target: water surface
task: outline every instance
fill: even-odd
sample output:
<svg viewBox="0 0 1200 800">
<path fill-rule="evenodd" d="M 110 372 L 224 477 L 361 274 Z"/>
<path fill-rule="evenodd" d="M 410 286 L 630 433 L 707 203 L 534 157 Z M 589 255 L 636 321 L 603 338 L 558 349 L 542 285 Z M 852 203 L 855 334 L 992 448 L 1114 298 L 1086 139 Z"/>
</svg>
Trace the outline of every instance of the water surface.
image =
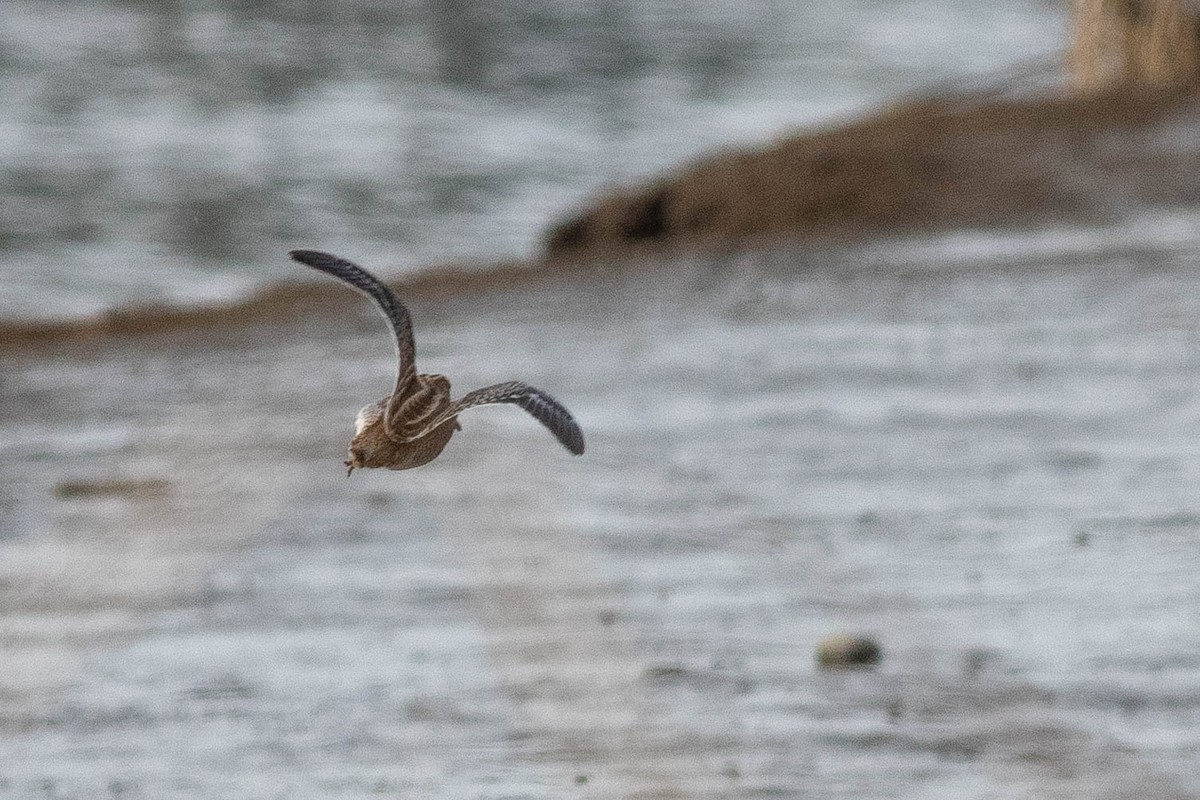
<svg viewBox="0 0 1200 800">
<path fill-rule="evenodd" d="M 344 474 L 340 462 L 355 410 L 390 385 L 391 357 L 381 323 L 365 306 L 214 338 L 181 334 L 79 347 L 50 360 L 9 356 L 0 388 L 0 635 L 7 665 L 0 676 L 0 793 L 8 796 L 193 798 L 346 797 L 1190 797 L 1200 794 L 1194 767 L 1200 754 L 1200 591 L 1193 575 L 1200 506 L 1200 301 L 1195 241 L 1090 251 L 1078 232 L 992 257 L 952 236 L 837 249 L 788 249 L 554 279 L 532 288 L 413 301 L 422 367 L 449 374 L 459 389 L 518 376 L 554 392 L 588 431 L 588 454 L 574 459 L 517 409 L 473 409 L 443 457 L 419 471 Z M 812 658 L 821 637 L 850 631 L 876 636 L 885 656 L 874 672 L 821 673 Z M 169 489 L 140 496 L 56 497 L 64 480 L 166 478 Z"/>
<path fill-rule="evenodd" d="M 393 273 L 449 261 L 525 257 L 537 253 L 539 232 L 604 187 L 667 168 L 718 148 L 757 144 L 800 126 L 823 124 L 941 82 L 962 83 L 1062 49 L 1064 9 L 1036 0 L 983 4 L 959 0 L 733 3 L 717 0 L 581 3 L 515 1 L 485 4 L 361 1 L 222 4 L 153 0 L 112 3 L 10 0 L 0 15 L 0 209 L 0 320 L 86 316 L 126 303 L 197 304 L 237 299 L 266 281 L 298 279 L 281 255 L 296 245 L 343 251 Z"/>
</svg>

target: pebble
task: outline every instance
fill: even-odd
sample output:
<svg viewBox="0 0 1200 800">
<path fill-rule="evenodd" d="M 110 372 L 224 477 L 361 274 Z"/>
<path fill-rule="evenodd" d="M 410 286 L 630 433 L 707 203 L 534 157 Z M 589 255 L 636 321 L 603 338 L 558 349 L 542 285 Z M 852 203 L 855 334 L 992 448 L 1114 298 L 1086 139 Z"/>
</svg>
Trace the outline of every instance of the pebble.
<svg viewBox="0 0 1200 800">
<path fill-rule="evenodd" d="M 877 664 L 882 656 L 882 649 L 874 639 L 863 636 L 835 635 L 822 640 L 818 645 L 816 659 L 819 667 L 830 669 L 868 667 Z"/>
</svg>

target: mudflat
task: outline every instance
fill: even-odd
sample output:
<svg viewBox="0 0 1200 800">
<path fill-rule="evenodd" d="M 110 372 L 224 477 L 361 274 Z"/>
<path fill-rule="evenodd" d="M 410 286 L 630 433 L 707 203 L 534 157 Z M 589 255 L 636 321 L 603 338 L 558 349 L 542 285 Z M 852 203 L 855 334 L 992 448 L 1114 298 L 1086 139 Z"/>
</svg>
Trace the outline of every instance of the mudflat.
<svg viewBox="0 0 1200 800">
<path fill-rule="evenodd" d="M 575 459 L 518 409 L 475 409 L 440 459 L 412 472 L 361 471 L 347 480 L 341 463 L 356 409 L 389 390 L 394 362 L 382 323 L 363 300 L 324 294 L 254 319 L 77 337 L 3 353 L 0 405 L 0 794 L 16 797 L 508 797 L 1053 796 L 1176 797 L 1194 795 L 1198 596 L 1192 559 L 1200 515 L 1200 279 L 1189 259 L 1196 242 L 1079 229 L 1057 233 L 911 239 L 822 248 L 797 246 L 633 264 L 411 297 L 421 364 L 471 386 L 520 376 L 552 392 L 571 408 L 588 434 L 588 454 Z M 817 643 L 834 634 L 871 635 L 883 650 L 875 669 L 831 673 L 816 666 Z"/>
</svg>

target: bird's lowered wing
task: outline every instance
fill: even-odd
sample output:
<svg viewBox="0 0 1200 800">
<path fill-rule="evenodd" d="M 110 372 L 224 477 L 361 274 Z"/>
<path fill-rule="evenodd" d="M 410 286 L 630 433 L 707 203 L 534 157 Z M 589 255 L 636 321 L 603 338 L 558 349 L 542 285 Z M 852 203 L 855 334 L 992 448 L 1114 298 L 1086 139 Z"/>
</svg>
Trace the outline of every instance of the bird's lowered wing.
<svg viewBox="0 0 1200 800">
<path fill-rule="evenodd" d="M 493 385 L 472 391 L 452 403 L 422 429 L 413 439 L 426 435 L 448 420 L 468 409 L 480 405 L 504 403 L 518 405 L 544 425 L 570 453 L 580 455 L 584 452 L 585 444 L 583 432 L 571 414 L 565 407 L 546 392 L 518 381 L 513 381 Z"/>
</svg>

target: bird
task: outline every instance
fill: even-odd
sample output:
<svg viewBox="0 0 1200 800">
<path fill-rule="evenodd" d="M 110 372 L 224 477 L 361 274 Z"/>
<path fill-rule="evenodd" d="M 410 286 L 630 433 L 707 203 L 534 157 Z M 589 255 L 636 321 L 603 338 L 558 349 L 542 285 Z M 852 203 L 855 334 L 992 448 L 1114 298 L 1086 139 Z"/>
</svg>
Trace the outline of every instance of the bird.
<svg viewBox="0 0 1200 800">
<path fill-rule="evenodd" d="M 347 476 L 362 468 L 412 469 L 429 463 L 443 451 L 453 434 L 461 428 L 457 415 L 475 406 L 506 403 L 519 406 L 544 425 L 571 454 L 582 455 L 585 448 L 584 433 L 570 412 L 547 392 L 519 381 L 507 381 L 471 391 L 452 401 L 450 381 L 444 375 L 418 373 L 415 364 L 415 347 L 410 313 L 386 284 L 353 262 L 319 250 L 297 249 L 288 252 L 293 260 L 330 275 L 371 298 L 387 322 L 395 343 L 398 362 L 397 377 L 391 395 L 359 410 L 355 422 L 355 433 L 348 446 Z"/>
</svg>

